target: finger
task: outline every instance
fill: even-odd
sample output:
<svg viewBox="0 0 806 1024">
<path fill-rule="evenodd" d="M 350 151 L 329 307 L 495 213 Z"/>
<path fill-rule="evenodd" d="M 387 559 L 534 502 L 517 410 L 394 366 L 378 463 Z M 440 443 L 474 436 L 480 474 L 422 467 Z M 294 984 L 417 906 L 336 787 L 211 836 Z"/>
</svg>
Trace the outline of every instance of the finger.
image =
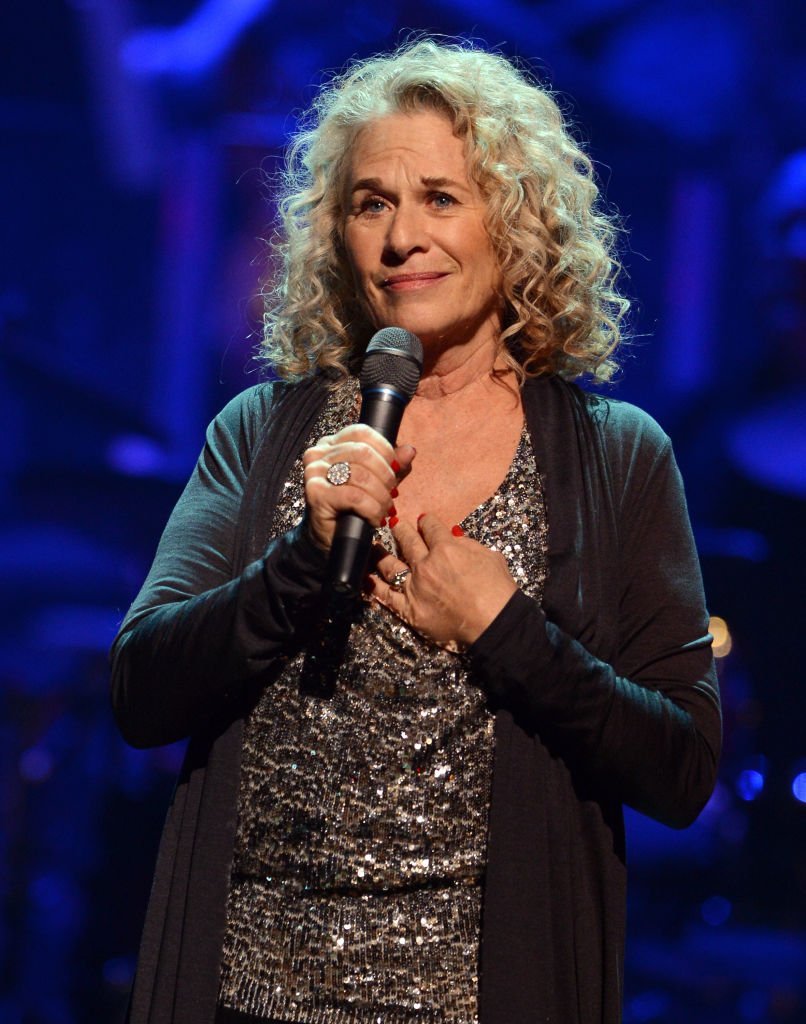
<svg viewBox="0 0 806 1024">
<path fill-rule="evenodd" d="M 355 461 L 364 466 L 380 480 L 387 493 L 390 494 L 396 487 L 398 479 L 390 462 L 378 453 L 376 449 L 354 442 L 349 442 L 332 451 L 330 458 L 342 459 L 352 465 Z"/>
<path fill-rule="evenodd" d="M 419 533 L 429 550 L 436 545 L 455 536 L 445 523 L 437 516 L 431 513 L 426 513 L 417 518 L 417 528 Z"/>
<path fill-rule="evenodd" d="M 412 568 L 428 554 L 429 548 L 415 526 L 405 521 L 399 521 L 392 531 L 402 559 Z"/>
<path fill-rule="evenodd" d="M 364 467 L 381 481 L 386 490 L 390 491 L 398 481 L 388 461 L 374 448 L 361 442 L 351 441 L 344 441 L 319 453 L 319 460 L 324 460 L 330 465 L 342 461 L 347 462 L 351 469 L 359 465 Z"/>
<path fill-rule="evenodd" d="M 386 558 L 391 557 L 390 553 L 386 547 L 377 540 L 373 540 L 370 550 L 369 560 L 368 564 L 370 572 L 375 572 L 381 561 Z"/>
<path fill-rule="evenodd" d="M 346 446 L 342 445 L 320 457 L 309 461 L 304 467 L 305 488 L 325 486 L 325 491 L 321 493 L 322 500 L 341 509 L 345 501 L 352 502 L 356 499 L 356 490 L 364 491 L 381 505 L 385 514 L 391 508 L 395 479 L 390 468 L 363 446 Z M 349 471 L 346 479 L 343 483 L 334 482 L 329 475 L 333 466 L 345 462 Z"/>
<path fill-rule="evenodd" d="M 374 429 L 365 424 L 350 424 L 333 436 L 334 447 L 344 444 L 357 444 L 365 446 L 376 454 L 388 468 L 395 457 L 395 451 L 390 442 Z"/>
<path fill-rule="evenodd" d="M 347 483 L 370 489 L 380 499 L 382 491 L 387 500 L 395 488 L 397 480 L 390 466 L 372 449 L 365 445 L 353 442 L 340 444 L 324 451 L 313 449 L 308 451 L 305 463 L 305 473 L 310 477 L 326 475 L 333 465 L 342 462 L 347 464 L 350 472 Z M 333 486 L 345 486 L 345 484 L 333 484 Z"/>
<path fill-rule="evenodd" d="M 377 479 L 368 474 L 363 475 L 354 471 L 349 482 L 337 486 L 329 482 L 326 476 L 328 464 L 318 463 L 306 468 L 306 488 L 309 504 L 313 502 L 331 510 L 336 515 L 345 511 L 354 512 L 377 527 L 388 514 L 390 502 L 389 493 Z"/>
<path fill-rule="evenodd" d="M 395 555 L 389 552 L 381 545 L 376 545 L 372 553 L 373 564 L 372 569 L 385 580 L 390 580 L 396 573 L 409 566 Z"/>
<path fill-rule="evenodd" d="M 394 559 L 393 561 L 385 564 L 383 570 L 380 571 L 380 577 L 394 592 L 402 592 L 409 584 L 411 577 L 411 569 L 406 563 L 398 559 Z"/>
<path fill-rule="evenodd" d="M 392 465 L 395 453 L 388 441 L 367 425 L 353 424 L 332 435 L 325 435 L 303 453 L 303 465 L 308 465 L 323 459 L 331 463 L 345 460 L 349 463 L 360 462 L 368 467 L 385 482 L 390 491 L 398 480 Z M 412 455 L 403 455 L 403 461 L 408 470 Z"/>
<path fill-rule="evenodd" d="M 387 580 L 377 575 L 369 576 L 370 593 L 371 597 L 387 608 L 404 621 L 409 621 L 408 611 L 409 603 L 406 591 L 407 582 L 399 589 L 394 589 Z"/>
<path fill-rule="evenodd" d="M 416 449 L 411 444 L 402 444 L 395 447 L 395 454 L 391 466 L 396 475 L 398 480 L 402 480 L 410 473 L 413 460 L 416 455 Z"/>
<path fill-rule="evenodd" d="M 325 439 L 323 438 L 304 451 L 302 456 L 303 466 L 306 466 L 325 457 L 330 447 L 324 443 Z"/>
<path fill-rule="evenodd" d="M 393 586 L 395 576 L 404 572 L 410 575 L 410 566 L 395 555 L 389 552 L 380 543 L 375 543 L 372 548 L 370 557 L 372 568 L 368 581 L 371 593 L 377 597 L 390 591 L 394 593 L 400 592 L 405 583 L 397 587 Z"/>
</svg>

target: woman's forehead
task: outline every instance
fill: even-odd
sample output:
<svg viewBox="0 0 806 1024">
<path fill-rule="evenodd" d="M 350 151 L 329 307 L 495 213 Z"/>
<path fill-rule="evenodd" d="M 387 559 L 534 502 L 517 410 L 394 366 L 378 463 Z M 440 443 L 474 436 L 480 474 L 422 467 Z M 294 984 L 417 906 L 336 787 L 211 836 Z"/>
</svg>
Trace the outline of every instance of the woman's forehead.
<svg viewBox="0 0 806 1024">
<path fill-rule="evenodd" d="M 373 176 L 377 172 L 392 172 L 400 165 L 419 168 L 423 177 L 438 179 L 443 178 L 471 183 L 465 141 L 456 134 L 450 120 L 443 114 L 431 111 L 396 113 L 379 117 L 363 127 L 357 135 L 351 149 L 348 177 L 352 188 L 357 179 Z"/>
</svg>

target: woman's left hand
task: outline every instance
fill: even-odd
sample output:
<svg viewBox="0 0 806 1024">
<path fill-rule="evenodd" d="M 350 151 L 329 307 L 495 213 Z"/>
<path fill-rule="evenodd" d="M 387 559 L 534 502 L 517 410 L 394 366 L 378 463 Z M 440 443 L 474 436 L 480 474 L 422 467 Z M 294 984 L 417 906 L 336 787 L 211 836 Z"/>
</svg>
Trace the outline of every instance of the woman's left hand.
<svg viewBox="0 0 806 1024">
<path fill-rule="evenodd" d="M 371 577 L 373 597 L 422 635 L 449 649 L 464 649 L 475 641 L 493 621 L 517 589 L 502 553 L 490 549 L 463 535 L 458 536 L 435 515 L 427 514 L 419 518 L 417 527 L 400 521 L 393 531 L 401 557 L 387 554 L 378 560 L 375 575 Z M 411 570 L 398 590 L 389 585 L 394 577 L 405 570 Z"/>
</svg>

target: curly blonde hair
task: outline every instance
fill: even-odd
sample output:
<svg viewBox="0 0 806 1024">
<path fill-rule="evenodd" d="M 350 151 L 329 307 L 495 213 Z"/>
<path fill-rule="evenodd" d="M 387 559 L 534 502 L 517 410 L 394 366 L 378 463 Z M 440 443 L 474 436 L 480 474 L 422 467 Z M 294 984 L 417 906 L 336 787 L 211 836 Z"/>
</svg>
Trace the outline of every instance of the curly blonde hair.
<svg viewBox="0 0 806 1024">
<path fill-rule="evenodd" d="M 281 224 L 274 246 L 283 270 L 265 294 L 267 301 L 261 354 L 284 379 L 297 380 L 320 370 L 340 378 L 360 357 L 372 331 L 359 301 L 343 243 L 345 181 L 356 136 L 369 122 L 389 114 L 437 111 L 450 118 L 455 134 L 465 141 L 470 172 L 487 202 L 487 226 L 502 272 L 505 306 L 500 341 L 506 360 L 521 379 L 550 372 L 570 379 L 588 375 L 598 380 L 609 380 L 617 367 L 612 355 L 621 338 L 620 325 L 630 304 L 614 287 L 620 268 L 615 245 L 619 230 L 615 217 L 604 209 L 590 160 L 573 138 L 550 91 L 534 83 L 504 57 L 463 42 L 447 44 L 427 38 L 409 42 L 391 54 L 356 62 L 321 90 L 289 150 L 279 204 Z"/>
</svg>

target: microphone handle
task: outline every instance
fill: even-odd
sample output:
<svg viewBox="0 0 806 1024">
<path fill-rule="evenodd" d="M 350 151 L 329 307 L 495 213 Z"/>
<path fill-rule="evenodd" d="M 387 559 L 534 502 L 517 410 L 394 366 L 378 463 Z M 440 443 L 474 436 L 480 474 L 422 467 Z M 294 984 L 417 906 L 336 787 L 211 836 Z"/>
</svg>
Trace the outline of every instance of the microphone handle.
<svg viewBox="0 0 806 1024">
<path fill-rule="evenodd" d="M 332 590 L 339 594 L 354 596 L 360 593 L 368 561 L 374 528 L 356 513 L 344 513 L 339 517 L 330 554 L 328 574 Z M 400 424 L 407 402 L 395 389 L 381 385 L 362 392 L 362 408 L 359 422 L 374 428 L 394 446 Z"/>
</svg>

